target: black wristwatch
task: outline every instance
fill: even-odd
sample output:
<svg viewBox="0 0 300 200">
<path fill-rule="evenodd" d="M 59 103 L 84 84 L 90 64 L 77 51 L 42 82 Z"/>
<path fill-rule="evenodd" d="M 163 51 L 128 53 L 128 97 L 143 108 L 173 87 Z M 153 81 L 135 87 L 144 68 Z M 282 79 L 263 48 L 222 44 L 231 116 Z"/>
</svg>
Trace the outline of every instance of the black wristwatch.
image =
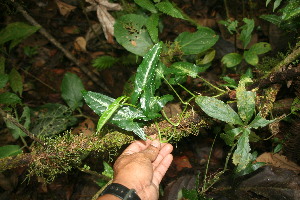
<svg viewBox="0 0 300 200">
<path fill-rule="evenodd" d="M 99 195 L 102 196 L 106 194 L 111 194 L 123 200 L 141 200 L 134 189 L 129 189 L 126 187 L 120 184 L 116 183 L 113 183 L 109 185 L 103 190 L 103 192 Z"/>
</svg>

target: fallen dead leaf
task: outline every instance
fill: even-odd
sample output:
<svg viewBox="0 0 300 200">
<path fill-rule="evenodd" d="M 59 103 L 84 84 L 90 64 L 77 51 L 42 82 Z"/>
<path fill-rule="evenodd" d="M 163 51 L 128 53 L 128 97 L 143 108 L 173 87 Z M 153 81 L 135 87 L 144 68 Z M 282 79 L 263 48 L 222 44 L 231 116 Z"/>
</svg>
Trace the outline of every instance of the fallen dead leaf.
<svg viewBox="0 0 300 200">
<path fill-rule="evenodd" d="M 300 172 L 300 168 L 297 164 L 293 162 L 288 160 L 287 157 L 284 156 L 279 154 L 275 154 L 267 152 L 265 152 L 256 159 L 256 162 L 264 162 L 270 165 L 277 167 L 291 170 Z"/>
<path fill-rule="evenodd" d="M 86 52 L 86 45 L 87 45 L 86 41 L 84 37 L 78 37 L 75 39 L 74 46 L 75 50 L 80 51 Z"/>
<path fill-rule="evenodd" d="M 174 157 L 174 160 L 173 161 L 176 166 L 177 171 L 181 171 L 184 168 L 192 168 L 192 165 L 191 165 L 189 160 L 187 156 L 181 156 L 179 157 Z"/>
<path fill-rule="evenodd" d="M 74 134 L 78 134 L 83 133 L 85 135 L 92 135 L 95 131 L 95 126 L 94 122 L 90 119 L 89 118 L 87 119 L 78 125 L 72 132 Z"/>
<path fill-rule="evenodd" d="M 115 3 L 111 3 L 107 0 L 85 0 L 92 5 L 86 8 L 86 12 L 92 11 L 96 11 L 98 19 L 101 24 L 102 28 L 106 38 L 109 43 L 113 43 L 114 30 L 114 26 L 115 20 L 109 13 L 108 10 L 122 10 L 122 8 L 119 4 Z"/>
<path fill-rule="evenodd" d="M 70 13 L 71 12 L 75 9 L 76 9 L 76 7 L 65 3 L 59 0 L 56 0 L 56 3 L 59 9 L 60 14 L 63 16 L 68 16 Z"/>
</svg>

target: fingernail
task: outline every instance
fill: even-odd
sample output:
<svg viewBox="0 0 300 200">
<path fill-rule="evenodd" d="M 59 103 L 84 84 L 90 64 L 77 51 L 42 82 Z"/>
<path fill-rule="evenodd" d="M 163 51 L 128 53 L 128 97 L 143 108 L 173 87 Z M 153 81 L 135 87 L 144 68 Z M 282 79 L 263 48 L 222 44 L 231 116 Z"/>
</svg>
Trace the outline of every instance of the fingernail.
<svg viewBox="0 0 300 200">
<path fill-rule="evenodd" d="M 155 147 L 155 148 L 159 148 L 160 144 L 161 143 L 157 140 L 155 140 L 151 142 L 151 145 Z"/>
</svg>

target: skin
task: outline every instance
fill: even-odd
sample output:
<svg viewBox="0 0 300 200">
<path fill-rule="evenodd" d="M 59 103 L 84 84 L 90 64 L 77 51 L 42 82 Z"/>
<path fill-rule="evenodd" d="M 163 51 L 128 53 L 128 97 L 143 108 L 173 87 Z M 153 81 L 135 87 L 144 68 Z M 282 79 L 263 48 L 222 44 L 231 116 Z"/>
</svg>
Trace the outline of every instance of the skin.
<svg viewBox="0 0 300 200">
<path fill-rule="evenodd" d="M 157 140 L 148 140 L 146 141 L 136 141 L 129 145 L 119 157 L 116 161 L 114 165 L 114 176 L 113 183 L 118 183 L 123 185 L 131 189 L 135 189 L 139 197 L 143 200 L 157 200 L 159 196 L 159 185 L 166 172 L 170 165 L 173 159 L 173 157 L 171 153 L 173 149 L 173 145 L 166 143 L 161 143 Z M 96 200 L 119 200 L 119 198 L 109 194 L 100 197 Z"/>
</svg>

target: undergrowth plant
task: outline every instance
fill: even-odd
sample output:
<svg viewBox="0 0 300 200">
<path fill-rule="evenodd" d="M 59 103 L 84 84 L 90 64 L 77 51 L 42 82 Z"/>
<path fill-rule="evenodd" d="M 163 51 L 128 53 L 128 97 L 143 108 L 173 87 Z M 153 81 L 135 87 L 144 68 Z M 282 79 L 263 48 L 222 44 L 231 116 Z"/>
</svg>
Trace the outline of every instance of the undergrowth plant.
<svg viewBox="0 0 300 200">
<path fill-rule="evenodd" d="M 242 62 L 243 59 L 249 64 L 253 66 L 257 66 L 259 62 L 259 55 L 264 54 L 270 51 L 271 50 L 271 46 L 269 43 L 265 42 L 259 42 L 254 44 L 248 49 L 247 49 L 252 37 L 252 33 L 254 29 L 255 25 L 254 23 L 254 19 L 243 18 L 244 25 L 238 28 L 238 21 L 236 20 L 233 21 L 229 19 L 227 21 L 223 20 L 219 21 L 219 23 L 225 26 L 231 35 L 232 34 L 236 34 L 240 37 L 237 38 L 242 42 L 243 50 L 243 54 L 237 53 L 236 52 L 230 53 L 226 55 L 222 58 L 222 62 L 226 67 L 230 68 L 234 67 L 238 65 Z"/>
</svg>

